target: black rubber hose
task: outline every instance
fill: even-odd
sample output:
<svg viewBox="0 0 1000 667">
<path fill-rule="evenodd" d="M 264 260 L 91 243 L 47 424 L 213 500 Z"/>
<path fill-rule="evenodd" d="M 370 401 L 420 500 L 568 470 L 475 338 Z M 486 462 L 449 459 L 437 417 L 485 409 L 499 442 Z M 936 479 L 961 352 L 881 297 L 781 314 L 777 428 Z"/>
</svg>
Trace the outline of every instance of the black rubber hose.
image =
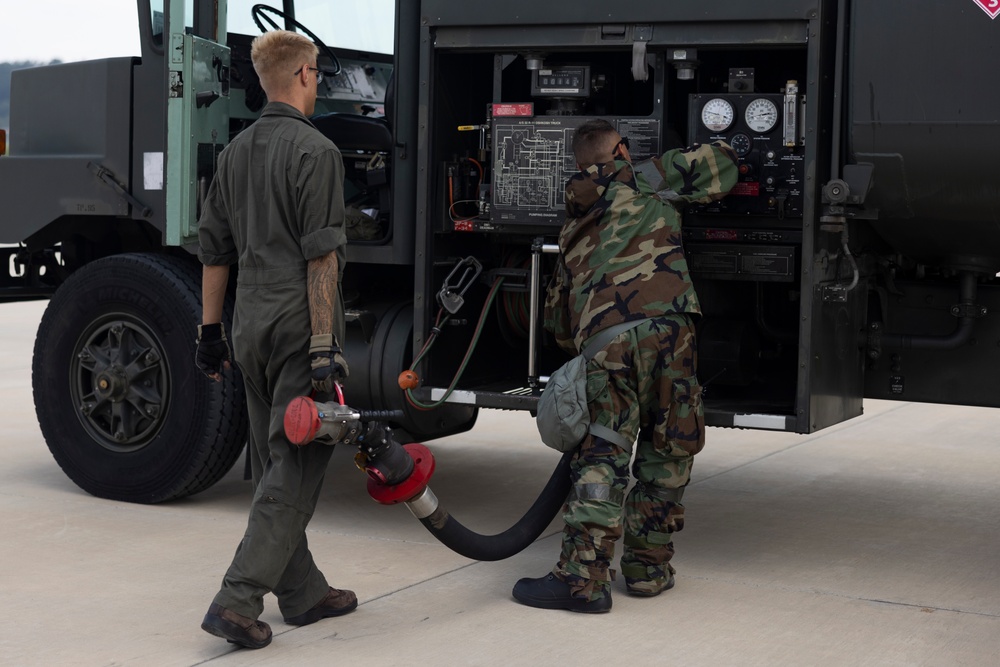
<svg viewBox="0 0 1000 667">
<path fill-rule="evenodd" d="M 538 498 L 517 523 L 502 533 L 489 536 L 478 534 L 465 527 L 440 506 L 428 517 L 421 519 L 421 523 L 442 543 L 457 553 L 471 559 L 482 561 L 494 561 L 506 559 L 520 552 L 537 539 L 559 511 L 567 497 L 571 486 L 569 466 L 573 452 L 569 452 L 563 455 Z"/>
</svg>

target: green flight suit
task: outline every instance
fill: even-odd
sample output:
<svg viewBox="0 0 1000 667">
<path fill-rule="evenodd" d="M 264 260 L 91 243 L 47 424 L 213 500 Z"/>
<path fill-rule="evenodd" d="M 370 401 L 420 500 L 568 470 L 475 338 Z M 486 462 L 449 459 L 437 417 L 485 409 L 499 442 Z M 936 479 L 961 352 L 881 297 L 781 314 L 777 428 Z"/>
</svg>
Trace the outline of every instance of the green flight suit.
<svg viewBox="0 0 1000 667">
<path fill-rule="evenodd" d="M 250 431 L 250 454 L 254 491 L 247 529 L 214 602 L 239 614 L 256 619 L 263 610 L 262 595 L 273 591 L 285 618 L 308 611 L 326 595 L 329 585 L 308 550 L 305 530 L 315 508 L 333 447 L 313 443 L 299 449 L 288 442 L 283 433 L 283 413 L 291 398 L 311 393 L 309 354 L 311 324 L 307 290 L 307 262 L 336 251 L 340 269 L 333 331 L 343 341 L 344 318 L 339 282 L 346 262 L 343 190 L 344 171 L 340 152 L 302 113 L 284 103 L 269 103 L 253 126 L 239 134 L 223 152 L 199 222 L 199 258 L 206 265 L 238 265 L 236 303 L 233 327 L 234 356 L 246 383 Z"/>
</svg>

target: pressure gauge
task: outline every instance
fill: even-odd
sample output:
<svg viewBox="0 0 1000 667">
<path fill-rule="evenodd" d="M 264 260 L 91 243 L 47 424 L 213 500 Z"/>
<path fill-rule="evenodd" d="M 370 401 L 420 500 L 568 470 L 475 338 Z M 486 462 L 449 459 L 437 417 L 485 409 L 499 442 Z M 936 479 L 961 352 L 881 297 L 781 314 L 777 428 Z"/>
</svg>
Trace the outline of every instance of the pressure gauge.
<svg viewBox="0 0 1000 667">
<path fill-rule="evenodd" d="M 701 118 L 703 123 L 706 128 L 714 132 L 721 132 L 727 129 L 732 123 L 734 119 L 734 110 L 732 104 L 726 100 L 721 98 L 714 98 L 706 102 L 702 109 Z"/>
<path fill-rule="evenodd" d="M 752 143 L 750 137 L 743 133 L 737 133 L 730 138 L 730 145 L 735 153 L 740 157 L 743 157 L 750 153 L 752 148 Z"/>
<path fill-rule="evenodd" d="M 751 101 L 748 105 L 745 112 L 745 120 L 748 127 L 755 132 L 760 133 L 768 132 L 776 125 L 778 118 L 778 109 L 774 102 L 765 98 L 758 98 Z"/>
</svg>

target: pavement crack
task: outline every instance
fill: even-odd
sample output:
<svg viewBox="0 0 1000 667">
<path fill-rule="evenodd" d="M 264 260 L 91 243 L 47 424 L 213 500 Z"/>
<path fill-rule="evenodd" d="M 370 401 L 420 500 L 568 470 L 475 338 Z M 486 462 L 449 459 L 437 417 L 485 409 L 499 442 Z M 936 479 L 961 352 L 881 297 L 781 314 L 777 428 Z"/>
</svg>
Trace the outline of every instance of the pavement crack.
<svg viewBox="0 0 1000 667">
<path fill-rule="evenodd" d="M 878 604 L 896 607 L 915 609 L 926 612 L 945 612 L 989 618 L 1000 618 L 1000 613 L 986 612 L 960 608 L 937 606 L 932 604 L 908 602 L 876 598 L 808 587 L 770 585 L 729 578 L 723 578 L 693 575 L 686 575 L 687 579 L 726 584 L 747 588 L 778 591 L 784 593 L 809 594 L 833 598 Z"/>
<path fill-rule="evenodd" d="M 988 618 L 1000 618 L 1000 614 L 953 608 L 945 607 L 940 607 L 932 605 L 911 603 L 873 598 L 846 596 L 841 596 L 842 597 L 892 606 L 914 608 L 926 612 L 934 612 L 938 611 L 977 616 Z"/>
<path fill-rule="evenodd" d="M 420 586 L 424 584 L 474 566 L 480 564 L 482 561 L 473 561 L 426 578 L 387 592 L 369 599 L 363 602 L 359 602 L 359 607 L 391 596 L 404 591 Z"/>
</svg>

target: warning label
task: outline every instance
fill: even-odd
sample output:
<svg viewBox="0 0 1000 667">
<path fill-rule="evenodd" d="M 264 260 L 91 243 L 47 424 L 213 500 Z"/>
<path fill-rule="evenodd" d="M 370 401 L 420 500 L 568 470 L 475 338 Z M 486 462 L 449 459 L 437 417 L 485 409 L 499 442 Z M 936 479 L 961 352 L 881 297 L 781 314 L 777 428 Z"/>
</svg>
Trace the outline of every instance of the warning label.
<svg viewBox="0 0 1000 667">
<path fill-rule="evenodd" d="M 750 196 L 755 197 L 759 196 L 760 186 L 759 182 L 753 181 L 755 182 L 738 182 L 730 192 L 731 195 L 742 196 Z"/>
<path fill-rule="evenodd" d="M 973 0 L 978 5 L 994 20 L 1000 13 L 1000 0 Z"/>
<path fill-rule="evenodd" d="M 492 117 L 499 117 L 534 116 L 533 103 L 517 103 L 509 104 L 492 104 Z"/>
</svg>

